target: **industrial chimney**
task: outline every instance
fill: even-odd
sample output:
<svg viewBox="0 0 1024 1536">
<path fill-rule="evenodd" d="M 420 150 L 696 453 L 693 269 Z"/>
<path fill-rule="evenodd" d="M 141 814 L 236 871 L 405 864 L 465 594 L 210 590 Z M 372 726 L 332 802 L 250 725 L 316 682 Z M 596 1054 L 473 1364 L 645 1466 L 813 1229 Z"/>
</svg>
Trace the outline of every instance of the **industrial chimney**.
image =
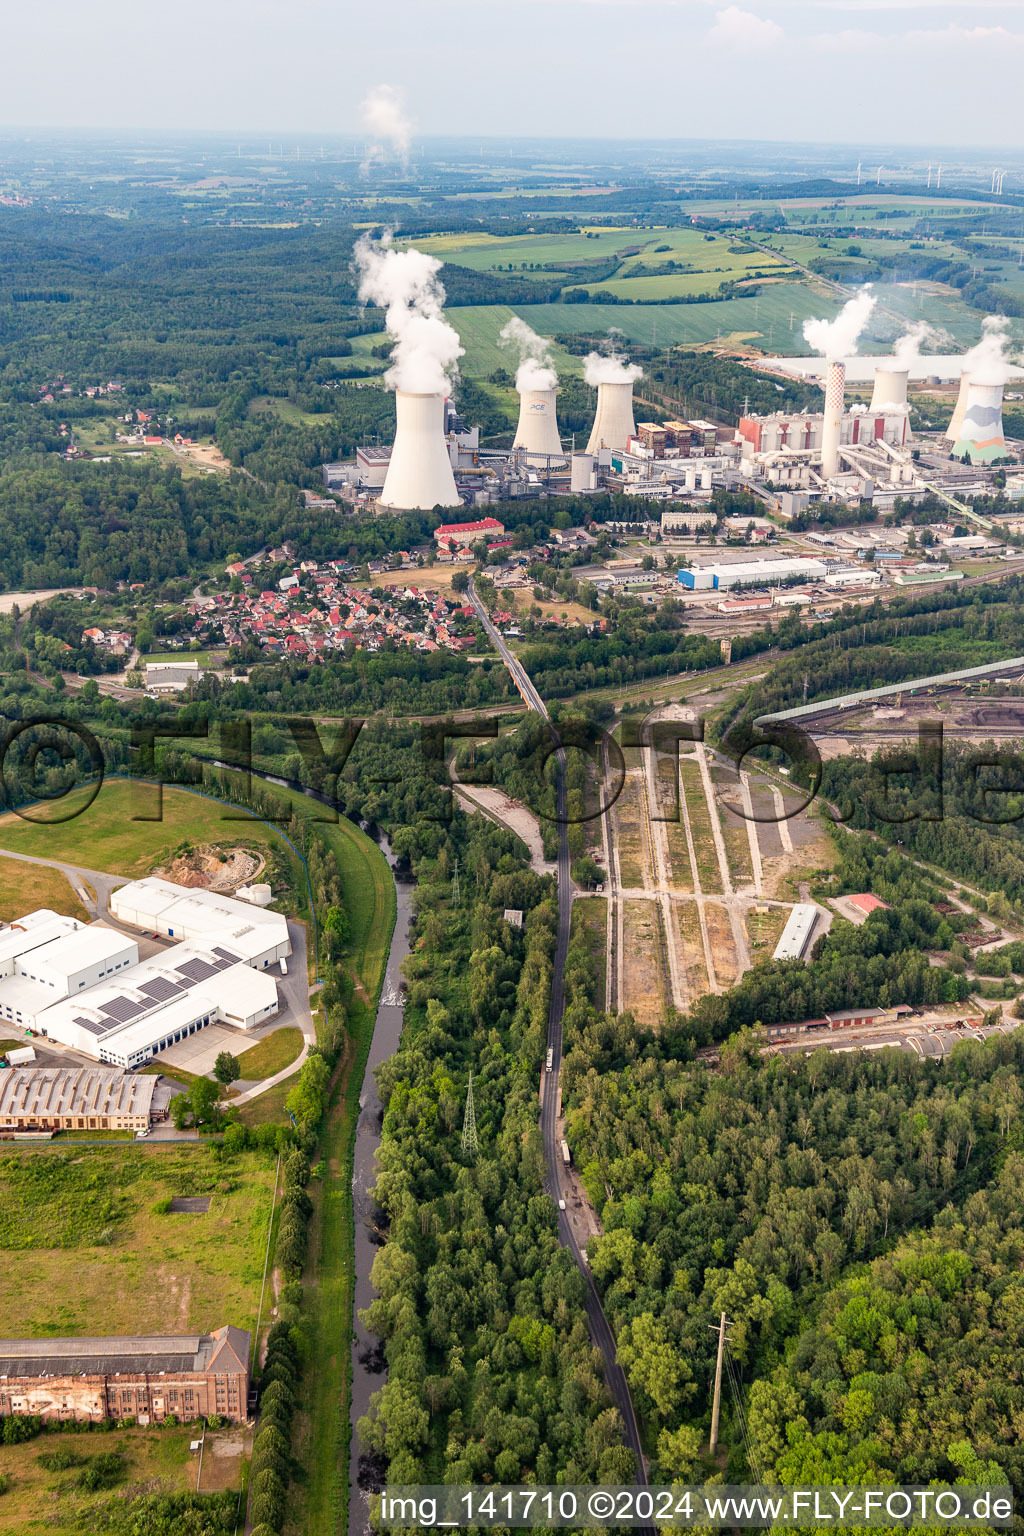
<svg viewBox="0 0 1024 1536">
<path fill-rule="evenodd" d="M 955 408 L 945 436 L 949 442 L 954 443 L 959 439 L 966 412 L 971 383 L 971 374 L 967 371 L 963 371 L 961 377 L 959 392 Z"/>
<path fill-rule="evenodd" d="M 596 415 L 586 450 L 587 454 L 595 454 L 601 448 L 616 450 L 624 450 L 628 439 L 635 434 L 635 425 L 632 399 L 633 383 L 631 379 L 624 382 L 611 382 L 603 381 L 598 384 L 598 398 Z"/>
<path fill-rule="evenodd" d="M 839 473 L 839 454 L 844 403 L 846 370 L 843 362 L 829 362 L 826 375 L 824 417 L 822 434 L 821 463 L 822 475 L 827 480 Z"/>
<path fill-rule="evenodd" d="M 972 378 L 966 394 L 966 405 L 961 426 L 953 447 L 953 453 L 959 457 L 969 453 L 972 463 L 987 463 L 1006 455 L 1006 447 L 1002 417 L 1003 383 L 978 383 Z"/>
<path fill-rule="evenodd" d="M 557 388 L 541 389 L 537 388 L 521 390 L 519 420 L 513 447 L 525 450 L 527 461 L 545 463 L 552 459 L 565 458 L 559 436 L 556 413 Z"/>
<path fill-rule="evenodd" d="M 875 371 L 873 393 L 869 409 L 870 413 L 884 413 L 888 411 L 904 411 L 907 406 L 907 397 L 909 369 L 880 367 Z"/>
<path fill-rule="evenodd" d="M 397 391 L 395 396 L 397 421 L 395 441 L 380 498 L 381 507 L 398 510 L 431 510 L 434 506 L 453 507 L 461 505 L 455 482 L 444 433 L 444 395 Z"/>
</svg>

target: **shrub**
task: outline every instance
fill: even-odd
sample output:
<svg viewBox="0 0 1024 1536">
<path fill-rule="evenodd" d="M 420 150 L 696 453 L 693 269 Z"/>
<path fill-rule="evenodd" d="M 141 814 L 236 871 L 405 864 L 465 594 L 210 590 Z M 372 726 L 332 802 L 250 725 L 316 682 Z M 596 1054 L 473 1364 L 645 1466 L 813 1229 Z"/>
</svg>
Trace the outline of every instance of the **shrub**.
<svg viewBox="0 0 1024 1536">
<path fill-rule="evenodd" d="M 9 1491 L 11 1484 L 11 1477 L 9 1473 L 0 1473 L 0 1497 Z"/>
<path fill-rule="evenodd" d="M 261 1493 L 253 1497 L 250 1506 L 250 1512 L 256 1524 L 268 1524 L 277 1529 L 280 1525 L 284 1511 L 284 1498 L 267 1493 Z"/>
<path fill-rule="evenodd" d="M 279 1536 L 278 1527 L 267 1523 L 262 1523 L 253 1527 L 250 1536 Z"/>
<path fill-rule="evenodd" d="M 277 1470 L 272 1468 L 265 1468 L 252 1480 L 252 1494 L 269 1494 L 273 1496 L 283 1498 L 285 1491 L 285 1483 L 283 1478 Z"/>
<path fill-rule="evenodd" d="M 272 1470 L 276 1472 L 284 1479 L 288 1471 L 288 1465 L 287 1458 L 279 1453 L 275 1448 L 268 1447 L 262 1450 L 254 1447 L 250 1468 L 253 1479 L 263 1471 Z"/>
<path fill-rule="evenodd" d="M 30 1416 L 18 1417 L 11 1415 L 4 1417 L 0 1426 L 0 1440 L 7 1445 L 21 1443 L 37 1436 L 42 1431 L 42 1419 L 38 1416 Z"/>
<path fill-rule="evenodd" d="M 179 1422 L 178 1416 L 173 1413 L 167 1413 L 162 1421 L 165 1427 L 176 1427 Z"/>
<path fill-rule="evenodd" d="M 286 1406 L 289 1414 L 294 1410 L 295 1398 L 294 1394 L 285 1382 L 279 1380 L 271 1383 L 267 1386 L 261 1395 L 260 1402 L 261 1413 L 265 1411 L 273 1404 L 279 1402 Z"/>
<path fill-rule="evenodd" d="M 207 1428 L 211 1430 L 216 1430 L 221 1428 L 225 1421 L 221 1415 L 217 1414 L 207 1415 L 206 1424 Z"/>
<path fill-rule="evenodd" d="M 59 1447 L 54 1450 L 40 1453 L 36 1458 L 37 1464 L 48 1472 L 58 1472 L 81 1466 L 85 1459 L 76 1451 L 68 1447 Z"/>
<path fill-rule="evenodd" d="M 162 1215 L 169 1214 L 171 1210 L 171 1201 L 170 1197 L 164 1197 L 154 1202 L 153 1213 L 157 1215 Z"/>
</svg>

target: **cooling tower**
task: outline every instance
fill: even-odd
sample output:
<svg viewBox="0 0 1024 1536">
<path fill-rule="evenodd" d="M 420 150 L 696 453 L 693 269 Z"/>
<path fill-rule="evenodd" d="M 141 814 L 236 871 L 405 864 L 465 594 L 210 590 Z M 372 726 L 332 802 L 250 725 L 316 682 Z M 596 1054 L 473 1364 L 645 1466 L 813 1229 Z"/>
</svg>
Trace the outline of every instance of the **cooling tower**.
<svg viewBox="0 0 1024 1536">
<path fill-rule="evenodd" d="M 1003 387 L 1002 383 L 981 383 L 972 381 L 967 392 L 966 406 L 958 437 L 952 450 L 957 457 L 969 454 L 972 463 L 987 463 L 1005 456 L 1006 450 L 1002 418 Z"/>
<path fill-rule="evenodd" d="M 545 462 L 551 458 L 564 458 L 558 431 L 556 413 L 556 388 L 524 390 L 520 395 L 520 411 L 518 425 L 513 447 L 525 449 L 528 462 L 537 459 Z"/>
<path fill-rule="evenodd" d="M 451 507 L 462 505 L 457 491 L 444 433 L 444 395 L 409 393 L 398 391 L 396 395 L 396 435 L 380 499 L 381 506 L 398 510 L 431 510 L 434 506 Z"/>
<path fill-rule="evenodd" d="M 628 439 L 635 434 L 635 426 L 632 399 L 632 381 L 622 382 L 603 382 L 598 385 L 598 398 L 596 415 L 586 450 L 587 454 L 594 454 L 601 448 L 616 450 L 625 450 Z"/>
<path fill-rule="evenodd" d="M 906 409 L 907 404 L 907 394 L 909 370 L 894 368 L 881 367 L 875 370 L 873 393 L 868 412 L 882 413 L 886 411 Z"/>
<path fill-rule="evenodd" d="M 824 418 L 822 435 L 821 472 L 826 480 L 836 475 L 839 470 L 839 455 L 842 415 L 843 417 L 846 372 L 844 363 L 830 362 L 826 373 Z"/>
<path fill-rule="evenodd" d="M 971 382 L 971 375 L 966 371 L 962 373 L 958 397 L 951 420 L 945 434 L 946 439 L 954 444 L 960 436 L 966 411 Z"/>
</svg>

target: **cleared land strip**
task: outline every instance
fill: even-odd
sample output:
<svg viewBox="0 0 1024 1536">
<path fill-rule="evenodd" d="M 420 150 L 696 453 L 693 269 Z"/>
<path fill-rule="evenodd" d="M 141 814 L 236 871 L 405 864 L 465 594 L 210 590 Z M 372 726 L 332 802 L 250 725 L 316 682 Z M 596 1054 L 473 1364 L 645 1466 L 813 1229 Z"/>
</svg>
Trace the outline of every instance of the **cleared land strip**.
<svg viewBox="0 0 1024 1536">
<path fill-rule="evenodd" d="M 763 876 L 761 856 L 756 822 L 753 818 L 754 814 L 749 779 L 746 772 L 740 771 L 740 785 L 749 844 L 755 893 L 759 898 L 763 896 Z"/>
</svg>

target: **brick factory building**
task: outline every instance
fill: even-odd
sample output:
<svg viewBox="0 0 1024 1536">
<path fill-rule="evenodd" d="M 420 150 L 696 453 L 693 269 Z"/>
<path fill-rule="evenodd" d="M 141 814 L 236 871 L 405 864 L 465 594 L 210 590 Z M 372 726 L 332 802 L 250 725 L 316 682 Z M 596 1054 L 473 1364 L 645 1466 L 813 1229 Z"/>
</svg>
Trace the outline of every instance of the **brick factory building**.
<svg viewBox="0 0 1024 1536">
<path fill-rule="evenodd" d="M 227 1325 L 208 1335 L 10 1340 L 0 1340 L 0 1416 L 38 1415 L 45 1420 L 101 1421 L 131 1419 L 143 1424 L 161 1421 L 171 1414 L 186 1421 L 216 1414 L 236 1422 L 246 1419 L 248 1409 L 250 1333 Z"/>
</svg>

